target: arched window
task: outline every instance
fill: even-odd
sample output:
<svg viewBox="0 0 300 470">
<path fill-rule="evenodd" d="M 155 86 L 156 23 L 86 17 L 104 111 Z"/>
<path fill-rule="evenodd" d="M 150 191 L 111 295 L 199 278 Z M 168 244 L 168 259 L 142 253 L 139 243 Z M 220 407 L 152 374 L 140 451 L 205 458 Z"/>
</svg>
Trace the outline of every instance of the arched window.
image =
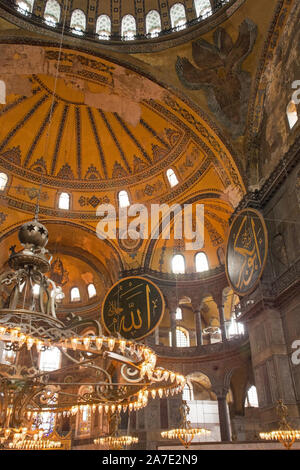
<svg viewBox="0 0 300 470">
<path fill-rule="evenodd" d="M 88 285 L 88 294 L 89 298 L 91 298 L 95 296 L 96 296 L 97 292 L 96 293 L 96 289 L 94 285 L 94 283 L 93 285 L 92 283 Z"/>
<path fill-rule="evenodd" d="M 121 34 L 124 40 L 132 40 L 136 34 L 136 22 L 135 18 L 131 15 L 126 15 L 122 18 L 121 29 Z"/>
<path fill-rule="evenodd" d="M 118 195 L 119 207 L 121 208 L 125 208 L 129 206 L 130 206 L 129 196 L 128 195 L 127 191 L 123 190 L 121 191 L 120 191 Z"/>
<path fill-rule="evenodd" d="M 147 13 L 146 18 L 146 33 L 151 35 L 151 37 L 154 37 L 158 35 L 158 34 L 161 30 L 161 18 L 159 12 L 156 10 L 152 10 Z"/>
<path fill-rule="evenodd" d="M 78 287 L 73 287 L 71 290 L 71 301 L 73 302 L 80 301 L 81 297 L 80 298 L 80 293 Z"/>
<path fill-rule="evenodd" d="M 7 184 L 8 180 L 8 176 L 4 173 L 0 173 L 0 191 L 3 191 L 5 188 Z"/>
<path fill-rule="evenodd" d="M 59 197 L 58 208 L 61 209 L 65 210 L 69 210 L 70 206 L 70 196 L 68 193 L 62 192 Z"/>
<path fill-rule="evenodd" d="M 25 14 L 29 12 L 32 12 L 33 8 L 34 0 L 17 0 L 17 6 L 18 11 L 19 11 L 23 14 Z"/>
<path fill-rule="evenodd" d="M 286 111 L 290 129 L 292 129 L 297 122 L 298 120 L 298 116 L 296 104 L 295 105 L 294 101 L 290 101 L 287 107 L 287 109 Z"/>
<path fill-rule="evenodd" d="M 86 17 L 83 11 L 79 9 L 77 9 L 72 12 L 70 26 L 73 31 L 73 33 L 77 34 L 82 35 L 84 30 L 86 29 Z"/>
<path fill-rule="evenodd" d="M 169 168 L 166 172 L 167 177 L 170 185 L 172 187 L 176 186 L 178 184 L 178 180 L 176 175 L 173 169 Z"/>
<path fill-rule="evenodd" d="M 211 5 L 210 0 L 194 0 L 194 5 L 196 12 L 197 17 L 203 16 L 209 16 L 211 13 L 212 15 L 212 9 Z"/>
<path fill-rule="evenodd" d="M 53 347 L 41 352 L 39 358 L 39 369 L 42 371 L 52 371 L 56 370 L 60 367 L 61 359 L 61 353 L 59 349 L 55 347 Z"/>
<path fill-rule="evenodd" d="M 248 390 L 246 395 L 245 406 L 248 407 L 258 407 L 258 401 L 257 390 L 255 386 L 253 384 Z"/>
<path fill-rule="evenodd" d="M 47 24 L 51 26 L 56 26 L 56 25 L 60 20 L 61 8 L 59 4 L 56 0 L 48 0 L 46 4 L 45 10 L 44 13 L 44 18 Z"/>
<path fill-rule="evenodd" d="M 181 29 L 185 27 L 186 21 L 186 17 L 185 8 L 183 4 L 181 3 L 175 3 L 170 9 L 170 16 L 172 28 L 176 28 Z"/>
<path fill-rule="evenodd" d="M 0 104 L 6 104 L 6 85 L 5 81 L 1 80 L 0 81 Z"/>
<path fill-rule="evenodd" d="M 111 20 L 109 16 L 107 15 L 100 15 L 97 20 L 96 27 L 96 33 L 99 37 L 99 39 L 109 39 L 111 32 Z"/>
<path fill-rule="evenodd" d="M 188 401 L 192 401 L 194 399 L 193 396 L 193 391 L 191 386 L 187 383 L 186 383 L 183 390 L 182 395 L 182 400 Z"/>
<path fill-rule="evenodd" d="M 209 270 L 209 267 L 207 257 L 205 253 L 201 252 L 200 252 L 196 254 L 195 258 L 196 272 L 201 272 Z"/>
<path fill-rule="evenodd" d="M 176 346 L 179 347 L 189 347 L 190 345 L 189 334 L 187 330 L 181 327 L 176 327 Z"/>
<path fill-rule="evenodd" d="M 175 315 L 176 320 L 182 320 L 182 309 L 179 307 L 177 307 Z"/>
<path fill-rule="evenodd" d="M 237 321 L 236 318 L 235 314 L 233 314 L 231 318 L 230 323 L 226 322 L 226 324 L 228 328 L 228 337 L 231 338 L 235 336 L 239 336 L 243 335 L 245 331 L 244 326 L 242 323 Z M 228 324 L 228 323 L 229 323 L 229 327 Z"/>
<path fill-rule="evenodd" d="M 185 260 L 183 255 L 179 254 L 175 255 L 174 255 L 172 259 L 172 272 L 175 274 L 184 274 L 185 272 Z"/>
</svg>

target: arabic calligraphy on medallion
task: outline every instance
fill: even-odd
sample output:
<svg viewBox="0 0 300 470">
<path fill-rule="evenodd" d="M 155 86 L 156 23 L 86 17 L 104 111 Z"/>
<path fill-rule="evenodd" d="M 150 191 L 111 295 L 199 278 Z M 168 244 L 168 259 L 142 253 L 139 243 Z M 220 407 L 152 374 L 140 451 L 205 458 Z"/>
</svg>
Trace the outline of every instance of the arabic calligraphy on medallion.
<svg viewBox="0 0 300 470">
<path fill-rule="evenodd" d="M 113 285 L 105 297 L 102 307 L 102 321 L 106 330 L 111 334 L 115 335 L 119 334 L 126 339 L 138 340 L 150 334 L 159 324 L 163 316 L 165 305 L 163 296 L 159 288 L 153 282 L 141 277 L 137 276 L 135 277 L 129 277 L 122 279 Z"/>
<path fill-rule="evenodd" d="M 257 210 L 248 208 L 239 212 L 234 219 L 231 226 L 227 244 L 226 261 L 226 272 L 228 280 L 235 293 L 242 296 L 247 294 L 254 290 L 263 272 L 265 265 L 268 247 L 268 236 L 265 222 L 261 214 Z"/>
</svg>

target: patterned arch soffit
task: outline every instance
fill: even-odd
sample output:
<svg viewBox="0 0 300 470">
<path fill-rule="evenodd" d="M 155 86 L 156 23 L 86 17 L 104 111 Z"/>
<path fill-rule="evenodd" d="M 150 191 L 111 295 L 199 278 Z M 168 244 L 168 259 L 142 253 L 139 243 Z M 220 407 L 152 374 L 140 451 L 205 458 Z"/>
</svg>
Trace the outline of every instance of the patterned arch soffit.
<svg viewBox="0 0 300 470">
<path fill-rule="evenodd" d="M 202 200 L 209 199 L 215 199 L 216 201 L 221 200 L 221 193 L 216 192 L 212 191 L 210 192 L 205 192 L 196 195 L 186 200 L 179 202 L 178 200 L 178 204 L 192 204 Z M 158 238 L 159 239 L 149 239 L 145 248 L 144 253 L 144 268 L 150 268 L 152 260 L 152 256 L 155 250 L 156 244 L 162 239 Z M 173 224 L 174 215 L 175 214 L 171 213 L 170 220 L 170 226 L 174 225 Z M 161 232 L 163 221 L 161 221 L 159 228 L 160 232 Z"/>
<path fill-rule="evenodd" d="M 242 155 L 235 149 L 234 144 L 222 131 L 215 121 L 210 118 L 199 106 L 181 91 L 172 85 L 160 80 L 155 77 L 148 71 L 143 70 L 141 65 L 136 63 L 136 59 L 130 57 L 132 62 L 115 57 L 112 57 L 102 51 L 98 52 L 88 49 L 64 44 L 63 50 L 68 50 L 80 53 L 89 54 L 90 56 L 105 60 L 119 66 L 132 71 L 141 76 L 146 78 L 155 83 L 179 99 L 205 122 L 210 129 L 221 141 L 229 153 L 238 171 L 239 175 L 238 174 L 244 193 L 245 191 L 245 184 L 247 180 L 246 174 L 242 162 Z M 45 47 L 60 47 L 59 43 L 55 41 L 51 41 L 47 40 L 15 37 L 9 38 L 8 35 L 6 39 L 0 38 L 0 44 L 6 44 L 27 45 Z"/>
<path fill-rule="evenodd" d="M 90 235 L 95 238 L 95 242 L 100 242 L 96 234 L 95 230 L 87 227 L 86 226 L 69 221 L 65 221 L 49 219 L 41 219 L 40 222 L 44 224 L 47 228 L 50 225 L 66 225 L 78 230 L 82 230 Z M 31 218 L 27 218 L 21 222 L 12 227 L 11 225 L 1 236 L 0 239 L 0 247 L 2 242 L 2 241 L 8 238 L 17 232 L 22 224 L 33 219 Z M 124 265 L 122 259 L 119 252 L 113 244 L 108 240 L 101 240 L 101 242 L 105 243 L 113 252 L 116 258 L 119 263 L 120 270 L 124 270 Z M 52 240 L 52 243 L 55 243 L 55 240 Z M 96 259 L 98 258 L 94 255 L 93 255 Z"/>
</svg>

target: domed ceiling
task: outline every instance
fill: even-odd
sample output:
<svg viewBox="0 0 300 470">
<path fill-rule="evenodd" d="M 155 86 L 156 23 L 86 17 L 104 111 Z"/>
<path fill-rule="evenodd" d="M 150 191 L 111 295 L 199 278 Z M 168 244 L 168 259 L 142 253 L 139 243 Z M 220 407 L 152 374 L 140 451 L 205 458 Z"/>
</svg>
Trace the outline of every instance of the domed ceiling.
<svg viewBox="0 0 300 470">
<path fill-rule="evenodd" d="M 103 59 L 83 53 L 50 47 L 11 45 L 0 45 L 0 79 L 6 84 L 6 103 L 0 106 L 0 169 L 9 175 L 8 187 L 0 195 L 1 200 L 11 210 L 2 212 L 5 230 L 15 227 L 24 220 L 24 211 L 31 219 L 39 199 L 41 217 L 73 220 L 94 230 L 98 220 L 95 209 L 102 203 L 110 203 L 118 207 L 117 194 L 122 188 L 128 191 L 131 203 L 195 203 L 199 200 L 208 206 L 205 215 L 205 228 L 207 235 L 207 248 L 212 247 L 214 254 L 213 264 L 218 264 L 216 249 L 224 243 L 229 217 L 244 191 L 243 183 L 231 153 L 216 127 L 206 119 L 200 110 L 192 107 L 164 88 L 135 72 Z M 156 258 L 149 259 L 153 246 L 145 240 L 143 248 L 120 241 L 114 243 L 126 259 L 123 266 L 140 265 L 145 259 L 151 268 L 168 270 L 168 265 Z M 58 209 L 58 197 L 62 190 L 71 194 L 71 205 L 68 211 Z M 178 184 L 171 188 L 165 172 L 171 167 L 178 178 Z"/>
</svg>

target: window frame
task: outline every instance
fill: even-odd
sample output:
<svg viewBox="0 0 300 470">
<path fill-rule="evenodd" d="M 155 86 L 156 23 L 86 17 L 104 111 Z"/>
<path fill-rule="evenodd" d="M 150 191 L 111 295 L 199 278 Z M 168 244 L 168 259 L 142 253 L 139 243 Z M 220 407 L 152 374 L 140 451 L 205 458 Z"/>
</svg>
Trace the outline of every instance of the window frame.
<svg viewBox="0 0 300 470">
<path fill-rule="evenodd" d="M 177 274 L 185 274 L 186 272 L 186 263 L 185 256 L 183 254 L 179 253 L 175 254 L 174 254 L 171 259 L 171 272 L 176 275 Z M 174 272 L 173 267 L 173 261 L 175 257 L 180 257 L 178 256 L 182 257 L 184 265 L 184 272 Z"/>
<path fill-rule="evenodd" d="M 70 302 L 73 303 L 80 302 L 82 300 L 79 287 L 77 286 L 73 286 L 72 288 L 71 286 L 70 293 Z M 79 298 L 73 299 L 72 298 L 72 291 L 76 290 L 74 289 L 77 289 L 79 294 Z"/>
<path fill-rule="evenodd" d="M 204 251 L 199 251 L 194 255 L 194 259 L 195 271 L 197 273 L 201 273 L 206 272 L 210 270 L 210 267 L 207 255 L 206 254 Z M 199 260 L 199 255 L 202 254 L 205 256 L 207 264 L 207 269 L 198 271 L 197 268 L 197 257 Z"/>
</svg>

